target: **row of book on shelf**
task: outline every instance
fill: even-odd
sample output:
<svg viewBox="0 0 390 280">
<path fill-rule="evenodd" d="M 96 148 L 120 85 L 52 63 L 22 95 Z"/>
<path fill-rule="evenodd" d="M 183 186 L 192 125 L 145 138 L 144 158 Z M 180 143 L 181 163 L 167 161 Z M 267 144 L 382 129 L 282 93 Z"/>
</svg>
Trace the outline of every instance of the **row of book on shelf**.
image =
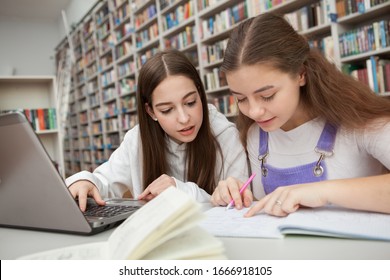
<svg viewBox="0 0 390 280">
<path fill-rule="evenodd" d="M 355 64 L 353 65 L 348 64 L 344 65 L 344 71 L 370 87 L 375 93 L 380 94 L 386 94 L 390 93 L 390 59 L 382 59 L 376 56 L 372 56 L 366 60 L 365 63 L 358 65 Z"/>
<path fill-rule="evenodd" d="M 354 55 L 370 51 L 375 51 L 389 47 L 390 47 L 390 38 L 389 34 L 390 28 L 390 20 L 380 20 L 367 25 L 362 26 L 355 29 L 350 30 L 340 35 L 339 41 L 340 51 L 340 55 L 343 57 Z"/>
<path fill-rule="evenodd" d="M 368 9 L 377 5 L 384 3 L 389 0 L 336 0 L 336 8 L 338 16 L 339 17 L 341 17 L 349 15 L 357 12 L 362 13 L 363 13 Z"/>
<path fill-rule="evenodd" d="M 242 19 L 247 18 L 266 11 L 275 6 L 285 1 L 274 1 L 264 0 L 260 1 L 250 0 L 246 0 L 211 17 L 202 21 L 202 27 L 200 31 L 202 39 L 220 31 L 225 30 Z M 292 25 L 298 30 L 302 31 L 314 26 L 325 24 L 330 22 L 330 5 L 329 0 L 321 0 L 321 1 L 307 5 L 293 12 L 286 15 L 290 20 Z M 374 6 L 385 2 L 387 0 L 337 0 L 337 15 L 341 17 L 358 11 L 362 13 L 366 10 Z M 195 2 L 192 0 L 177 7 L 173 12 L 166 14 L 162 22 L 165 31 L 178 25 L 193 15 Z M 157 11 L 156 5 L 153 4 L 136 16 L 135 25 L 136 29 L 140 27 L 156 15 Z M 158 28 L 156 23 L 148 29 L 144 30 L 138 34 L 138 41 L 149 41 L 158 35 L 158 31 L 153 29 Z M 198 1 L 199 10 L 214 4 L 219 1 Z M 127 32 L 120 32 L 120 36 L 116 39 L 121 40 L 124 34 L 129 34 L 134 32 L 134 28 L 126 28 Z M 170 1 L 161 1 L 161 10 L 170 5 Z M 105 27 L 103 34 L 99 38 L 106 38 L 109 27 Z M 138 47 L 142 46 L 141 42 Z"/>
<path fill-rule="evenodd" d="M 182 23 L 184 21 L 193 16 L 195 12 L 195 5 L 194 0 L 191 0 L 186 3 L 177 7 L 175 10 L 165 15 L 162 22 L 163 28 L 165 31 L 175 27 Z"/>
<path fill-rule="evenodd" d="M 327 0 L 322 0 L 324 1 L 317 2 L 303 7 L 293 12 L 287 13 L 286 12 L 285 16 L 294 29 L 298 31 L 304 31 L 315 26 L 319 26 L 329 24 L 331 20 L 330 16 L 329 1 Z"/>
<path fill-rule="evenodd" d="M 31 124 L 35 131 L 39 132 L 40 131 L 53 130 L 57 129 L 57 120 L 56 109 L 54 108 L 38 108 L 36 109 L 23 109 L 5 110 L 1 110 L 0 113 L 1 114 L 12 112 L 19 112 L 25 115 L 27 119 Z"/>
<path fill-rule="evenodd" d="M 205 38 L 228 29 L 237 23 L 245 19 L 267 11 L 271 8 L 283 2 L 284 1 L 267 1 L 269 0 L 259 1 L 248 0 L 239 3 L 209 18 L 202 20 L 200 32 L 201 34 L 200 38 Z M 323 25 L 331 22 L 331 20 L 329 0 L 321 0 L 321 1 L 307 5 L 293 12 L 285 14 L 286 16 L 294 28 L 299 31 L 303 31 L 315 26 Z"/>
<path fill-rule="evenodd" d="M 238 113 L 238 108 L 235 99 L 232 95 L 226 95 L 222 96 L 213 98 L 210 98 L 208 102 L 212 104 L 222 113 L 230 117 L 235 117 Z"/>
</svg>

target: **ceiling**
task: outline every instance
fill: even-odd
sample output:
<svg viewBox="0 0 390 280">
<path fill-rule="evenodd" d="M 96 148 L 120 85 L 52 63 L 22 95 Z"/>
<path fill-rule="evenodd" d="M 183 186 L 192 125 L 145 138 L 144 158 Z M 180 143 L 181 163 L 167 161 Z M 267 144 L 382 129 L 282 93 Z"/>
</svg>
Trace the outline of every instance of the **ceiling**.
<svg viewBox="0 0 390 280">
<path fill-rule="evenodd" d="M 0 0 L 0 16 L 19 17 L 23 18 L 42 19 L 46 19 L 55 20 L 61 17 L 61 10 L 66 9 L 72 0 Z"/>
</svg>

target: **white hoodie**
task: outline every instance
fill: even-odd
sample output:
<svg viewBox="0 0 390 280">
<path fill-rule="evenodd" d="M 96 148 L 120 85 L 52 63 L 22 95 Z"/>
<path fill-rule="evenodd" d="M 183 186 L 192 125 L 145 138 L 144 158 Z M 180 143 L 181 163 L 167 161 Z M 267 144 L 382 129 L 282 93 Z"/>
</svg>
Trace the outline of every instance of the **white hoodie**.
<svg viewBox="0 0 390 280">
<path fill-rule="evenodd" d="M 97 186 L 102 197 L 123 197 L 124 193 L 129 190 L 135 199 L 143 192 L 141 163 L 142 161 L 142 153 L 140 143 L 140 136 L 139 127 L 138 125 L 127 132 L 121 145 L 114 151 L 109 160 L 98 167 L 92 173 L 87 171 L 82 171 L 73 175 L 66 179 L 67 187 L 75 182 L 81 180 L 88 180 Z M 223 114 L 219 113 L 213 105 L 209 105 L 209 116 L 212 131 L 221 147 L 224 161 L 221 177 L 216 177 L 216 181 L 225 179 L 229 176 L 235 177 L 243 181 L 247 180 L 248 172 L 246 156 L 242 145 L 239 139 L 238 131 L 233 123 L 229 122 Z M 171 168 L 171 174 L 166 174 L 175 178 L 176 187 L 184 191 L 199 202 L 209 202 L 211 196 L 193 182 L 184 182 L 185 170 L 186 164 L 185 159 L 186 143 L 178 144 L 167 136 L 167 161 Z M 218 156 L 217 161 L 216 172 L 220 170 L 222 164 Z"/>
</svg>

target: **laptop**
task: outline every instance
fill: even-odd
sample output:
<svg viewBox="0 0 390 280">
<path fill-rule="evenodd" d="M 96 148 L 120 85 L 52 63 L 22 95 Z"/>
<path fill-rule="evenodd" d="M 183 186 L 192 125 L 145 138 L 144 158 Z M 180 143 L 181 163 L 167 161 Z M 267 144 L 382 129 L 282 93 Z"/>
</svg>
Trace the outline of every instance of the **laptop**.
<svg viewBox="0 0 390 280">
<path fill-rule="evenodd" d="M 0 226 L 48 231 L 62 232 L 86 235 L 91 235 L 114 227 L 118 225 L 142 206 L 146 202 L 129 199 L 106 199 L 107 206 L 94 206 L 98 210 L 91 215 L 84 213 L 80 210 L 77 202 L 72 196 L 46 151 L 24 114 L 16 112 L 0 115 Z M 93 205 L 88 205 L 86 213 L 90 210 Z M 113 208 L 116 215 L 110 213 Z"/>
</svg>

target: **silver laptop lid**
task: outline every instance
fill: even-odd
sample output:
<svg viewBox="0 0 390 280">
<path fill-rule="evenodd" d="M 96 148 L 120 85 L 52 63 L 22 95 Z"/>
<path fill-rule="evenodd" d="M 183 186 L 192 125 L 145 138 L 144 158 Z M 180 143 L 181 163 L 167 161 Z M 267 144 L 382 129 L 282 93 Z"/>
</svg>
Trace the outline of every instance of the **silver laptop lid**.
<svg viewBox="0 0 390 280">
<path fill-rule="evenodd" d="M 20 113 L 8 113 L 0 116 L 0 226 L 18 227 L 45 230 L 63 231 L 87 234 L 91 233 L 92 229 L 71 195 L 62 179 L 26 118 Z"/>
</svg>

